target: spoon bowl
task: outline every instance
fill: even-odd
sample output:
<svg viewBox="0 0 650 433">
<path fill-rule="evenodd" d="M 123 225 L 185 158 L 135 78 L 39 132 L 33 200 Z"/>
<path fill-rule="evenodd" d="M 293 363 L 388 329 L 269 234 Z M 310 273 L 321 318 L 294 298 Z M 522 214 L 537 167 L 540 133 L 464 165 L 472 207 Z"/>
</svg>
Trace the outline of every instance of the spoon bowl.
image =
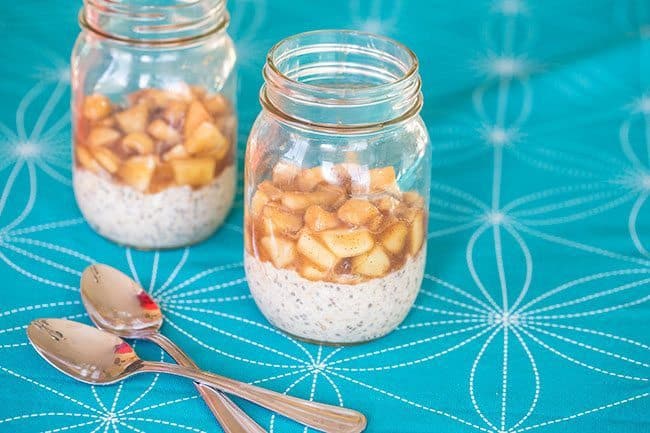
<svg viewBox="0 0 650 433">
<path fill-rule="evenodd" d="M 125 338 L 144 338 L 158 332 L 162 325 L 163 319 L 160 308 L 144 289 L 127 275 L 112 267 L 101 264 L 94 264 L 87 267 L 82 274 L 80 284 L 82 301 L 92 321 L 100 328 Z"/>
<path fill-rule="evenodd" d="M 87 325 L 63 319 L 39 319 L 30 323 L 27 329 L 28 338 L 38 353 L 47 361 L 61 371 L 83 382 L 91 384 L 109 384 L 114 383 L 126 377 L 139 369 L 142 361 L 127 342 L 116 336 Z"/>
</svg>

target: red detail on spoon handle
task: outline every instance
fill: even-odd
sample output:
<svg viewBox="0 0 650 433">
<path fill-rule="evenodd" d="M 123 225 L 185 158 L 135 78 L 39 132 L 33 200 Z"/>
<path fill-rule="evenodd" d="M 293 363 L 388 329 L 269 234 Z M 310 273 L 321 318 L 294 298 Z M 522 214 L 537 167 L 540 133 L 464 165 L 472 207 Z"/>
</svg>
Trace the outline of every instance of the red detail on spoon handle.
<svg viewBox="0 0 650 433">
<path fill-rule="evenodd" d="M 149 294 L 144 291 L 141 291 L 137 296 L 138 299 L 141 307 L 148 310 L 158 310 L 159 308 L 157 304 L 155 302 L 149 295 Z"/>
</svg>

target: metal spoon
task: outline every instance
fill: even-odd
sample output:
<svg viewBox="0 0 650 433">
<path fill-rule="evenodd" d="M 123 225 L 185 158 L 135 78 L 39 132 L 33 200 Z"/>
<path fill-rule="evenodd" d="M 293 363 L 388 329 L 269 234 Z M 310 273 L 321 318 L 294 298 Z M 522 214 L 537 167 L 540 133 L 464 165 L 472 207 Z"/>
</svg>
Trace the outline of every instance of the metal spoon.
<svg viewBox="0 0 650 433">
<path fill-rule="evenodd" d="M 363 414 L 350 409 L 300 399 L 271 391 L 211 373 L 170 363 L 142 361 L 129 344 L 114 334 L 83 324 L 63 319 L 38 319 L 29 324 L 27 332 L 30 341 L 40 355 L 56 368 L 76 379 L 89 384 L 112 384 L 138 373 L 164 373 L 188 378 L 250 401 L 315 429 L 330 433 L 359 433 L 365 429 L 366 420 Z"/>
<path fill-rule="evenodd" d="M 163 319 L 160 308 L 143 289 L 132 279 L 115 268 L 101 264 L 95 264 L 85 268 L 80 281 L 82 301 L 91 319 L 97 327 L 124 338 L 148 340 L 160 346 L 180 365 L 191 368 L 197 368 L 196 364 L 174 343 L 159 332 Z M 222 393 L 204 385 L 196 383 L 196 388 L 226 433 L 265 433 L 266 431 Z"/>
</svg>

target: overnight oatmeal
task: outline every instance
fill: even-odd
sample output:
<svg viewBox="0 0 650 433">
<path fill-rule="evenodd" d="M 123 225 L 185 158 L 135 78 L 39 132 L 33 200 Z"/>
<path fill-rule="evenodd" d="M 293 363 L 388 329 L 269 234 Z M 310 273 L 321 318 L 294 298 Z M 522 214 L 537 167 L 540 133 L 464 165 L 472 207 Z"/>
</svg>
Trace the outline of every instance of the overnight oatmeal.
<svg viewBox="0 0 650 433">
<path fill-rule="evenodd" d="M 152 88 L 140 90 L 127 96 L 125 106 L 116 105 L 105 95 L 93 94 L 81 99 L 76 107 L 74 189 L 78 204 L 85 218 L 97 232 L 116 242 L 141 248 L 172 248 L 197 242 L 209 236 L 224 220 L 232 205 L 236 187 L 235 149 L 236 121 L 230 102 L 221 94 L 209 95 L 203 88 L 183 86 L 171 91 Z"/>
<path fill-rule="evenodd" d="M 339 343 L 358 343 L 381 337 L 394 329 L 406 316 L 416 297 L 422 281 L 426 254 L 425 236 L 427 216 L 423 197 L 415 191 L 401 192 L 397 185 L 395 172 L 392 166 L 370 169 L 354 164 L 331 164 L 304 169 L 280 161 L 273 169 L 272 179 L 261 182 L 252 194 L 245 218 L 245 267 L 251 292 L 259 308 L 274 325 L 295 336 L 320 342 Z"/>
</svg>

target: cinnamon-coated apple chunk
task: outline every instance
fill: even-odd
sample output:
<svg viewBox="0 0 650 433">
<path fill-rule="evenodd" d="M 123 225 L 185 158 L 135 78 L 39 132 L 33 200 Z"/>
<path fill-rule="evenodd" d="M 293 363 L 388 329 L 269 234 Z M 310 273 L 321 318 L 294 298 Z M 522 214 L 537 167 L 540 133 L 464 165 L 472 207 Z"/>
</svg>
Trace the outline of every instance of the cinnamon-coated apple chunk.
<svg viewBox="0 0 650 433">
<path fill-rule="evenodd" d="M 264 207 L 263 212 L 265 230 L 268 235 L 285 233 L 288 234 L 293 234 L 299 231 L 302 227 L 302 218 L 272 205 L 268 205 Z"/>
<path fill-rule="evenodd" d="M 311 205 L 305 210 L 304 218 L 306 226 L 317 232 L 337 227 L 339 225 L 339 221 L 336 215 L 323 209 L 323 208 L 317 205 Z"/>
<path fill-rule="evenodd" d="M 130 108 L 115 114 L 115 118 L 121 129 L 127 133 L 138 132 L 143 132 L 147 126 L 149 111 L 146 104 L 141 103 L 133 106 Z"/>
<path fill-rule="evenodd" d="M 181 140 L 181 136 L 179 132 L 173 127 L 161 119 L 157 119 L 151 122 L 147 128 L 147 132 L 152 136 L 157 139 L 170 145 L 179 143 Z"/>
<path fill-rule="evenodd" d="M 117 174 L 122 181 L 135 189 L 141 191 L 146 191 L 149 186 L 152 177 L 156 166 L 156 159 L 152 156 L 136 156 L 130 158 L 123 163 Z"/>
<path fill-rule="evenodd" d="M 320 235 L 326 246 L 337 256 L 341 258 L 353 257 L 364 253 L 370 250 L 374 245 L 374 240 L 368 229 L 334 229 L 323 231 Z"/>
<path fill-rule="evenodd" d="M 175 185 L 175 181 L 173 169 L 170 163 L 160 162 L 156 166 L 147 192 L 155 193 L 159 192 L 167 188 L 171 187 Z"/>
<path fill-rule="evenodd" d="M 184 135 L 187 137 L 191 135 L 199 126 L 205 122 L 211 123 L 211 116 L 200 101 L 194 100 L 188 106 L 185 118 L 184 129 Z"/>
<path fill-rule="evenodd" d="M 322 172 L 321 167 L 312 167 L 314 168 L 304 169 L 297 175 L 296 180 L 296 185 L 299 191 L 308 192 L 313 190 L 316 186 L 324 181 Z"/>
<path fill-rule="evenodd" d="M 174 174 L 175 181 L 180 185 L 188 185 L 194 187 L 198 187 L 209 184 L 214 176 L 215 166 L 215 161 L 211 158 L 192 158 L 188 159 L 176 159 L 170 161 Z"/>
<path fill-rule="evenodd" d="M 324 279 L 327 275 L 327 271 L 319 269 L 318 267 L 308 262 L 304 261 L 300 265 L 298 269 L 299 274 L 308 279 L 314 281 L 319 281 Z"/>
<path fill-rule="evenodd" d="M 262 191 L 258 189 L 254 194 L 251 200 L 250 210 L 252 215 L 256 217 L 261 213 L 264 207 L 269 201 L 269 197 Z"/>
<path fill-rule="evenodd" d="M 322 185 L 318 185 L 315 191 L 309 193 L 311 202 L 326 208 L 335 207 L 339 204 L 345 201 L 346 191 L 342 187 L 335 185 L 326 184 Z"/>
<path fill-rule="evenodd" d="M 424 239 L 424 235 L 425 225 L 423 212 L 419 210 L 415 215 L 411 224 L 410 237 L 410 253 L 414 256 L 419 251 L 423 244 Z"/>
<path fill-rule="evenodd" d="M 300 192 L 290 192 L 292 191 L 283 193 L 281 200 L 281 203 L 287 208 L 294 211 L 301 211 L 305 209 L 311 205 L 311 201 L 308 195 L 304 193 Z"/>
<path fill-rule="evenodd" d="M 142 132 L 134 132 L 126 135 L 122 140 L 122 145 L 127 149 L 132 150 L 142 155 L 152 153 L 154 149 L 154 142 L 146 133 Z"/>
<path fill-rule="evenodd" d="M 304 231 L 300 236 L 297 243 L 297 248 L 298 252 L 307 258 L 316 266 L 321 269 L 326 270 L 333 268 L 336 264 L 338 260 L 334 254 L 330 251 L 320 242 L 315 237 Z"/>
<path fill-rule="evenodd" d="M 228 150 L 228 141 L 214 124 L 208 121 L 206 121 L 198 125 L 185 141 L 184 144 L 186 150 L 191 154 L 196 154 L 208 152 L 214 152 L 214 157 L 218 160 L 222 159 L 226 154 Z"/>
<path fill-rule="evenodd" d="M 98 162 L 93 157 L 91 153 L 88 149 L 83 146 L 77 145 L 75 151 L 78 163 L 80 163 L 82 167 L 95 173 L 99 173 L 102 169 Z"/>
<path fill-rule="evenodd" d="M 112 110 L 111 102 L 108 97 L 100 94 L 94 94 L 86 97 L 83 102 L 82 113 L 85 118 L 94 121 L 98 121 L 104 118 L 110 114 Z"/>
<path fill-rule="evenodd" d="M 296 165 L 284 162 L 278 162 L 275 166 L 272 173 L 272 180 L 274 185 L 278 187 L 288 189 L 292 185 L 294 180 L 300 173 L 301 169 Z"/>
<path fill-rule="evenodd" d="M 218 94 L 204 99 L 204 106 L 212 115 L 217 116 L 222 116 L 228 114 L 230 111 L 230 104 L 226 98 L 222 94 Z"/>
<path fill-rule="evenodd" d="M 268 196 L 270 200 L 280 200 L 282 196 L 282 191 L 276 187 L 270 182 L 268 180 L 263 182 L 258 186 L 258 190 L 264 192 Z"/>
<path fill-rule="evenodd" d="M 176 159 L 185 159 L 191 157 L 183 145 L 175 145 L 170 149 L 162 155 L 162 160 L 166 162 Z"/>
<path fill-rule="evenodd" d="M 338 209 L 337 214 L 340 219 L 352 225 L 360 226 L 365 224 L 380 214 L 379 210 L 371 203 L 367 200 L 350 198 Z"/>
<path fill-rule="evenodd" d="M 393 254 L 399 254 L 403 250 L 408 233 L 408 227 L 402 222 L 396 222 L 396 223 L 387 228 L 381 235 L 380 242 L 386 250 Z"/>
<path fill-rule="evenodd" d="M 402 199 L 408 204 L 412 206 L 417 207 L 423 208 L 424 206 L 424 198 L 418 193 L 414 191 L 408 191 L 402 194 Z"/>
<path fill-rule="evenodd" d="M 119 140 L 121 136 L 120 132 L 114 129 L 107 127 L 95 127 L 90 130 L 87 139 L 87 144 L 92 148 L 105 146 L 110 145 L 114 143 Z"/>
<path fill-rule="evenodd" d="M 389 195 L 385 195 L 373 200 L 373 204 L 382 212 L 392 213 L 396 209 L 400 203 L 400 201 L 393 197 Z"/>
<path fill-rule="evenodd" d="M 390 259 L 381 246 L 377 245 L 370 251 L 362 255 L 352 258 L 352 267 L 354 271 L 368 277 L 380 277 L 386 274 L 390 268 Z"/>
<path fill-rule="evenodd" d="M 271 259 L 274 265 L 279 268 L 283 268 L 294 262 L 296 253 L 294 242 L 288 239 L 277 236 L 266 236 L 261 239 L 261 244 Z"/>
<path fill-rule="evenodd" d="M 121 162 L 120 158 L 112 151 L 105 147 L 97 147 L 92 150 L 92 155 L 107 172 L 112 173 L 117 172 Z"/>
<path fill-rule="evenodd" d="M 393 166 L 386 166 L 388 167 L 377 168 L 369 170 L 370 183 L 370 187 L 372 191 L 383 190 L 391 190 L 396 188 L 396 175 Z"/>
<path fill-rule="evenodd" d="M 162 117 L 171 125 L 177 128 L 181 126 L 185 117 L 185 114 L 187 110 L 187 104 L 182 101 L 170 101 L 167 105 L 162 113 Z"/>
</svg>

